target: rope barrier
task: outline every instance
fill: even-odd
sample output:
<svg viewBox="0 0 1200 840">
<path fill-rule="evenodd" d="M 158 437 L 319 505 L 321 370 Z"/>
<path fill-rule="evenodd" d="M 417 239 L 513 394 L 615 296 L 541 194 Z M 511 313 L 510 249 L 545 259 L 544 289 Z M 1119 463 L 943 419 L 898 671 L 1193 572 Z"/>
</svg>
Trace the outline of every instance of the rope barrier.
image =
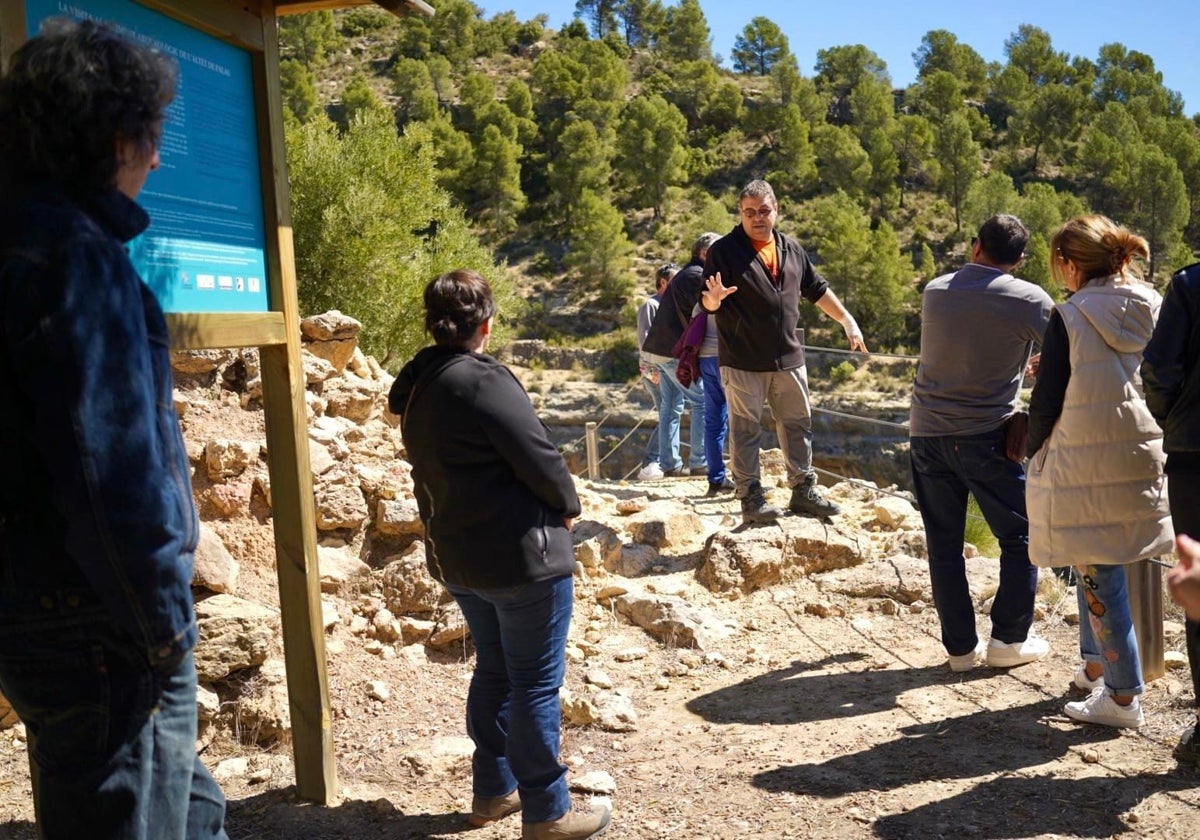
<svg viewBox="0 0 1200 840">
<path fill-rule="evenodd" d="M 887 359 L 909 361 L 915 362 L 919 361 L 919 357 L 907 355 L 870 352 L 866 353 L 858 351 L 853 351 L 837 348 L 831 348 L 808 345 L 802 345 L 806 351 L 812 350 L 813 351 L 846 355 L 861 358 L 865 360 L 878 359 Z"/>
<path fill-rule="evenodd" d="M 907 434 L 909 428 L 907 423 L 898 423 L 865 416 L 849 414 L 830 409 L 820 408 L 814 406 L 812 409 L 814 413 L 821 413 L 848 419 L 877 424 L 902 430 Z"/>
</svg>

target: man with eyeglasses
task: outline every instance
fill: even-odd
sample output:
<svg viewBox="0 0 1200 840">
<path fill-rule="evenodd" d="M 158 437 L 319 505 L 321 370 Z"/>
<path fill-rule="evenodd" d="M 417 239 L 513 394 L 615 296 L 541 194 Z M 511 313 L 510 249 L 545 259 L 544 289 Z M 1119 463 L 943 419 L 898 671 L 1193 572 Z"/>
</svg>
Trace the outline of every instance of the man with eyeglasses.
<svg viewBox="0 0 1200 840">
<path fill-rule="evenodd" d="M 655 365 L 659 374 L 660 395 L 659 416 L 659 463 L 665 476 L 705 475 L 708 471 L 705 447 L 705 397 L 702 381 L 696 380 L 685 388 L 676 377 L 679 360 L 672 355 L 673 348 L 686 329 L 702 290 L 704 260 L 709 248 L 720 236 L 715 233 L 704 233 L 693 244 L 690 262 L 676 274 L 663 292 L 662 300 L 642 346 L 643 358 Z M 686 467 L 680 456 L 680 424 L 685 402 L 690 408 L 690 451 Z M 712 455 L 719 460 L 722 454 L 718 452 Z"/>
<path fill-rule="evenodd" d="M 1038 571 L 1029 561 L 1024 466 L 1006 456 L 1006 426 L 1017 407 L 1022 376 L 1034 344 L 1042 341 L 1054 304 L 1045 290 L 1010 274 L 1021 261 L 1029 233 L 1018 217 L 1001 213 L 985 221 L 970 247 L 970 262 L 959 271 L 933 279 L 923 291 L 920 359 L 913 388 L 910 416 L 910 457 L 914 486 L 926 532 L 932 591 L 952 671 L 970 671 L 985 649 L 976 632 L 975 614 L 966 576 L 963 543 L 969 494 L 974 497 L 1000 547 L 1000 581 L 991 612 L 992 635 L 985 652 L 989 667 L 1010 667 L 1039 659 L 1049 651 L 1047 641 L 1030 635 Z"/>
<path fill-rule="evenodd" d="M 812 421 L 802 340 L 797 333 L 801 297 L 809 301 L 842 325 L 852 350 L 867 352 L 861 330 L 796 240 L 777 231 L 778 205 L 771 185 L 757 179 L 744 186 L 737 204 L 742 223 L 711 246 L 704 269 L 705 287 L 700 300 L 704 311 L 715 314 L 719 340 L 718 358 L 727 400 L 732 472 L 744 522 L 755 524 L 774 522 L 783 512 L 768 502 L 762 486 L 759 455 L 762 435 L 761 418 L 764 401 L 770 405 L 786 463 L 788 483 L 792 491 L 788 509 L 795 514 L 824 518 L 840 513 L 840 508 L 822 495 L 812 463 Z"/>
</svg>

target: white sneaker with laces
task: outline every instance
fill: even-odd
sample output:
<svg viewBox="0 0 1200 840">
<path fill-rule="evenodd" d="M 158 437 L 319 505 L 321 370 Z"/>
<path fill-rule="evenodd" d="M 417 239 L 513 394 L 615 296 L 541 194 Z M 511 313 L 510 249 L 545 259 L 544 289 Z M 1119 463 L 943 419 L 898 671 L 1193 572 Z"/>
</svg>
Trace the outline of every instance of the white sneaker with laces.
<svg viewBox="0 0 1200 840">
<path fill-rule="evenodd" d="M 1077 669 L 1074 676 L 1073 683 L 1076 687 L 1090 692 L 1098 688 L 1103 687 L 1104 683 L 1103 675 L 1093 680 L 1086 675 L 1086 663 L 1080 665 Z"/>
<path fill-rule="evenodd" d="M 965 654 L 959 655 L 949 655 L 948 662 L 951 670 L 955 672 L 967 672 L 973 669 L 977 663 L 978 659 L 982 656 L 985 650 L 985 646 L 983 641 L 979 640 L 975 648 L 971 651 Z"/>
<path fill-rule="evenodd" d="M 1119 704 L 1102 687 L 1094 690 L 1086 700 L 1066 703 L 1063 711 L 1068 717 L 1081 722 L 1108 726 L 1116 728 L 1139 728 L 1145 721 L 1138 696 L 1134 696 L 1129 705 L 1123 706 Z"/>
<path fill-rule="evenodd" d="M 1012 667 L 1036 661 L 1045 656 L 1049 649 L 1049 645 L 1046 640 L 1030 635 L 1026 640 L 1016 643 L 1004 643 L 994 639 L 990 640 L 986 656 L 986 664 L 990 667 L 1005 668 Z"/>
<path fill-rule="evenodd" d="M 657 462 L 652 462 L 641 468 L 637 474 L 637 479 L 641 481 L 654 480 L 660 479 L 664 477 L 663 471 Z"/>
</svg>

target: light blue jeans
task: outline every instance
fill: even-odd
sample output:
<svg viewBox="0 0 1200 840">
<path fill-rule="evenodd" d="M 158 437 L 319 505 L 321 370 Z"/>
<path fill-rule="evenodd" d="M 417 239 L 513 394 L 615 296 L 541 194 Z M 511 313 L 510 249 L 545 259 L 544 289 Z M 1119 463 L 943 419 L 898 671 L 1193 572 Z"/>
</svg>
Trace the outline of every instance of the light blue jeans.
<svg viewBox="0 0 1200 840">
<path fill-rule="evenodd" d="M 1131 617 L 1125 570 L 1122 565 L 1104 566 L 1075 566 L 1080 618 L 1080 650 L 1084 661 L 1098 663 L 1102 666 L 1106 692 L 1110 694 L 1137 695 L 1144 693 L 1144 685 L 1139 653 Z"/>
<path fill-rule="evenodd" d="M 558 760 L 561 716 L 559 693 L 565 674 L 565 648 L 573 604 L 573 579 L 570 575 L 501 589 L 475 589 L 447 586 L 463 613 L 476 649 L 476 663 L 467 697 L 467 730 L 476 747 L 473 758 L 473 794 L 486 798 L 501 797 L 517 788 L 522 805 L 522 820 L 527 823 L 556 821 L 571 808 L 565 768 Z"/>
<path fill-rule="evenodd" d="M 641 381 L 651 398 L 654 410 L 657 415 L 660 411 L 661 397 L 660 385 L 652 376 L 657 376 L 657 367 L 649 365 L 643 365 L 641 371 Z M 643 467 L 659 461 L 660 446 L 657 426 L 648 436 L 647 442 L 642 460 Z"/>
<path fill-rule="evenodd" d="M 678 359 L 659 363 L 661 398 L 659 421 L 659 462 L 664 472 L 682 468 L 680 453 L 680 426 L 685 400 L 690 408 L 690 450 L 687 465 L 692 469 L 706 468 L 705 445 L 705 397 L 702 381 L 696 380 L 685 390 L 676 377 Z"/>
</svg>

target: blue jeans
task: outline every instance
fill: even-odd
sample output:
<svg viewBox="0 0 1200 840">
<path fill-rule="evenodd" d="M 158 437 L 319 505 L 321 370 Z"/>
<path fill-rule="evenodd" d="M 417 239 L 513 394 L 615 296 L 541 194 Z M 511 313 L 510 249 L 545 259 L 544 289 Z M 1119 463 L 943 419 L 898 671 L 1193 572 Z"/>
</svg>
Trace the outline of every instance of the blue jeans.
<svg viewBox="0 0 1200 840">
<path fill-rule="evenodd" d="M 708 481 L 713 484 L 719 484 L 725 481 L 726 475 L 723 453 L 728 427 L 728 413 L 724 388 L 721 381 L 718 357 L 700 357 L 700 362 L 705 400 L 704 414 L 705 448 L 708 469 L 707 474 Z"/>
<path fill-rule="evenodd" d="M 565 676 L 565 649 L 573 603 L 573 578 L 566 576 L 503 589 L 471 589 L 447 586 L 463 613 L 476 648 L 476 663 L 467 698 L 467 732 L 475 744 L 473 760 L 473 793 L 480 797 L 499 797 L 519 789 L 524 823 L 553 821 L 571 808 L 565 767 L 558 761 L 561 713 L 558 692 Z"/>
<path fill-rule="evenodd" d="M 657 364 L 660 376 L 661 401 L 659 419 L 659 462 L 665 472 L 682 468 L 682 460 L 679 453 L 680 441 L 680 425 L 685 399 L 691 409 L 689 468 L 696 469 L 706 467 L 704 430 L 705 422 L 705 396 L 702 381 L 694 381 L 686 390 L 675 377 L 679 361 L 672 359 Z"/>
<path fill-rule="evenodd" d="M 1080 618 L 1080 650 L 1084 661 L 1099 663 L 1102 667 L 1106 692 L 1111 694 L 1134 695 L 1143 693 L 1144 687 L 1139 654 L 1130 611 L 1125 570 L 1123 566 L 1090 566 L 1075 566 L 1077 581 L 1076 586 Z"/>
<path fill-rule="evenodd" d="M 177 662 L 151 669 L 139 648 L 114 629 L 103 608 L 82 608 L 0 626 L 0 688 L 26 724 L 35 810 L 41 836 L 48 838 L 94 837 L 127 840 L 195 840 L 227 837 L 223 827 L 226 800 L 196 754 L 196 673 L 191 652 Z"/>
<path fill-rule="evenodd" d="M 1000 581 L 991 612 L 992 638 L 1004 643 L 1024 642 L 1031 626 L 1038 573 L 1028 560 L 1028 521 L 1026 516 L 1024 467 L 1006 458 L 1003 429 L 972 436 L 911 437 L 910 456 L 915 491 L 925 528 L 933 595 L 939 618 L 943 643 L 950 656 L 965 655 L 977 645 L 974 608 L 967 583 L 963 546 L 969 493 L 974 497 L 1000 547 Z"/>
<path fill-rule="evenodd" d="M 657 368 L 644 364 L 641 374 L 641 382 L 650 395 L 655 413 L 660 413 L 661 395 L 660 385 L 651 378 L 651 373 L 657 374 Z M 642 467 L 659 462 L 659 455 L 660 447 L 658 430 L 656 427 L 648 437 L 642 461 Z"/>
</svg>

